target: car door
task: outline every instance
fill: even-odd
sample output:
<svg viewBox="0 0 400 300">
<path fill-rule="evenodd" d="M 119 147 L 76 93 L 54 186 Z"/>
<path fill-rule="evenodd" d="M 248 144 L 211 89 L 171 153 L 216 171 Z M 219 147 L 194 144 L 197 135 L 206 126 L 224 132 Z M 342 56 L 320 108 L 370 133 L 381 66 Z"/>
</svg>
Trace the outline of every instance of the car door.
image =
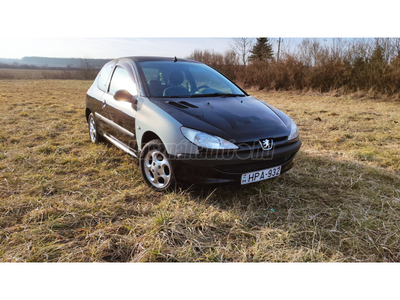
<svg viewBox="0 0 400 300">
<path fill-rule="evenodd" d="M 98 122 L 98 128 L 101 132 L 108 133 L 109 131 L 109 127 L 108 123 L 104 122 L 105 118 L 105 107 L 104 96 L 107 92 L 111 75 L 114 69 L 115 61 L 111 61 L 104 65 L 97 77 L 97 85 L 93 88 L 90 89 L 91 93 L 90 97 L 91 99 L 91 105 L 90 109 L 94 112 L 96 118 L 96 122 Z"/>
<path fill-rule="evenodd" d="M 132 102 L 126 101 L 117 101 L 114 97 L 116 92 L 120 90 L 127 90 L 132 96 L 137 96 L 137 85 L 135 81 L 132 69 L 127 66 L 117 65 L 115 68 L 111 78 L 107 93 L 104 94 L 103 101 L 105 116 L 108 120 L 108 126 L 110 131 L 110 135 L 130 148 L 130 149 L 137 150 L 135 130 L 136 107 Z"/>
</svg>

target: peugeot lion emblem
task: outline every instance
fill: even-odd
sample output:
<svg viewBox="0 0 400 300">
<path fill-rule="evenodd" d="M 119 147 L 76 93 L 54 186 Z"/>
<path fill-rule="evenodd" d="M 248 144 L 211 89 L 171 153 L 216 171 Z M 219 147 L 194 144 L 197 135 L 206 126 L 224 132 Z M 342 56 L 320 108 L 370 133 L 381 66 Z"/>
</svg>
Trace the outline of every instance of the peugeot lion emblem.
<svg viewBox="0 0 400 300">
<path fill-rule="evenodd" d="M 262 139 L 264 140 L 260 140 L 259 143 L 260 143 L 263 150 L 268 150 L 272 149 L 273 145 L 273 140 L 271 139 Z"/>
</svg>

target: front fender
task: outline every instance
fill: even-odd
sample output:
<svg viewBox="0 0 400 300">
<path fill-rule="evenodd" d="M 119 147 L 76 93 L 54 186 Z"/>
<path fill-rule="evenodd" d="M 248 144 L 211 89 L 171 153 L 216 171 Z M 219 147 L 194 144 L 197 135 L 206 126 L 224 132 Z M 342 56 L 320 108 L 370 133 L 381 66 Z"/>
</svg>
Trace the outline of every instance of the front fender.
<svg viewBox="0 0 400 300">
<path fill-rule="evenodd" d="M 138 97 L 138 106 L 136 118 L 136 134 L 139 151 L 142 151 L 142 141 L 143 135 L 147 132 L 153 132 L 159 137 L 165 146 L 168 154 L 176 156 L 176 155 L 184 153 L 191 154 L 199 154 L 197 146 L 188 141 L 181 132 L 182 123 L 180 123 L 170 115 L 145 97 Z"/>
</svg>

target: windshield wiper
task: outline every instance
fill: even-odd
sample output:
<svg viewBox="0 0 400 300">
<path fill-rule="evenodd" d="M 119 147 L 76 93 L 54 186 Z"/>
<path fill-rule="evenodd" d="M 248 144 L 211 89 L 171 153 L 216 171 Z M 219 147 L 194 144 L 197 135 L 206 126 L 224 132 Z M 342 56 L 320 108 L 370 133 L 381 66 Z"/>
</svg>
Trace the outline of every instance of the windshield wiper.
<svg viewBox="0 0 400 300">
<path fill-rule="evenodd" d="M 213 93 L 209 94 L 193 94 L 190 96 L 191 98 L 200 97 L 242 97 L 246 96 L 244 94 L 240 94 L 224 93 Z"/>
</svg>

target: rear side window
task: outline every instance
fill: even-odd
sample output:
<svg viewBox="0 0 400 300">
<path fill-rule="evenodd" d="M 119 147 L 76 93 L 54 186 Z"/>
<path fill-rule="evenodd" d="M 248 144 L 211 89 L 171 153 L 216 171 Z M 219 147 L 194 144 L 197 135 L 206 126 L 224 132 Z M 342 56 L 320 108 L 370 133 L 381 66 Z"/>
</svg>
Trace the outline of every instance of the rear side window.
<svg viewBox="0 0 400 300">
<path fill-rule="evenodd" d="M 98 88 L 103 91 L 106 92 L 107 88 L 107 82 L 112 70 L 114 63 L 110 62 L 111 63 L 107 63 L 102 69 L 99 74 L 98 83 Z"/>
<path fill-rule="evenodd" d="M 119 90 L 127 90 L 130 94 L 135 95 L 137 95 L 137 89 L 135 84 L 129 75 L 129 73 L 123 68 L 119 66 L 117 66 L 112 77 L 109 89 L 109 93 L 114 94 Z"/>
</svg>

